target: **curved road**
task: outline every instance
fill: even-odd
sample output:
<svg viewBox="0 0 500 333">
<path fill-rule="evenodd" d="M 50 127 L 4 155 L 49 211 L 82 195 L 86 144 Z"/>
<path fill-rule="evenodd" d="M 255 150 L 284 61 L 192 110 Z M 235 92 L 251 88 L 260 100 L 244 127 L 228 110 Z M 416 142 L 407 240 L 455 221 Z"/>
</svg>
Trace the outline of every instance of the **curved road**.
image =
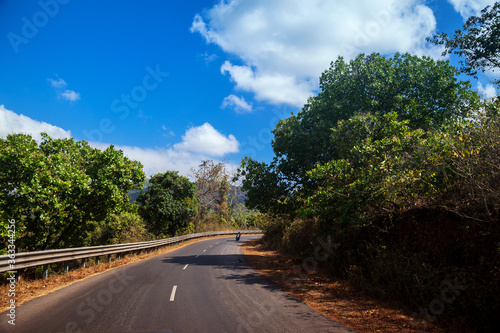
<svg viewBox="0 0 500 333">
<path fill-rule="evenodd" d="M 168 253 L 106 272 L 26 303 L 16 309 L 16 326 L 9 325 L 6 313 L 1 313 L 0 332 L 41 332 L 104 332 L 109 333 L 138 332 L 218 332 L 274 332 L 355 332 L 314 310 L 277 286 L 261 275 L 246 262 L 240 247 L 242 242 L 236 242 L 233 237 L 200 241 Z M 253 239 L 257 236 L 242 236 L 242 240 Z"/>
</svg>

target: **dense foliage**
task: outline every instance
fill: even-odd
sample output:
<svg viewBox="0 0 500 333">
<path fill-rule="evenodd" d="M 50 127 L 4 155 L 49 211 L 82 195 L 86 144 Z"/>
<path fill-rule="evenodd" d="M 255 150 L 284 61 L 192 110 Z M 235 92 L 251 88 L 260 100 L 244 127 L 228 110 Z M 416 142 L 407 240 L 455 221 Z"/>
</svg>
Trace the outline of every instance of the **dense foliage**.
<svg viewBox="0 0 500 333">
<path fill-rule="evenodd" d="M 399 299 L 423 309 L 442 291 L 444 281 L 457 281 L 468 288 L 458 300 L 445 308 L 458 321 L 479 320 L 489 330 L 492 324 L 488 318 L 500 310 L 499 298 L 485 295 L 498 295 L 500 282 L 500 120 L 498 102 L 480 102 L 468 83 L 456 81 L 457 71 L 444 62 L 406 55 L 386 59 L 376 54 L 369 56 L 362 55 L 347 64 L 340 58 L 321 77 L 322 91 L 305 105 L 301 112 L 279 122 L 274 131 L 273 148 L 276 156 L 270 165 L 245 158 L 239 172 L 246 177 L 242 185 L 247 192 L 249 206 L 274 215 L 266 227 L 266 240 L 269 245 L 302 258 L 313 255 L 319 240 L 328 239 L 338 245 L 324 263 L 324 269 L 348 279 L 371 294 Z"/>
<path fill-rule="evenodd" d="M 368 133 L 359 132 L 357 128 L 345 128 L 345 133 L 333 135 L 331 129 L 335 127 L 339 121 L 346 121 L 353 117 L 367 115 L 379 118 L 386 114 L 392 113 L 410 129 L 419 129 L 426 131 L 441 127 L 448 119 L 465 117 L 469 109 L 478 105 L 477 95 L 470 90 L 470 83 L 457 80 L 458 71 L 447 62 L 405 54 L 397 54 L 389 59 L 378 54 L 362 55 L 347 63 L 341 58 L 331 64 L 330 68 L 324 72 L 320 78 L 321 93 L 310 99 L 300 112 L 280 121 L 274 130 L 273 150 L 276 156 L 269 165 L 248 158 L 243 161 L 242 170 L 246 178 L 242 188 L 248 192 L 248 207 L 266 211 L 282 213 L 293 212 L 301 205 L 300 194 L 307 197 L 317 186 L 317 182 L 306 174 L 317 165 L 327 163 L 334 159 L 343 158 L 345 151 L 350 149 L 349 145 L 364 138 Z"/>
<path fill-rule="evenodd" d="M 94 232 L 90 235 L 91 243 L 96 245 L 115 244 L 121 244 L 153 240 L 155 235 L 149 231 L 146 223 L 135 210 L 119 214 L 115 214 L 106 220 L 98 221 L 94 221 Z"/>
<path fill-rule="evenodd" d="M 308 176 L 319 184 L 314 194 L 308 197 L 302 211 L 308 217 L 318 216 L 321 221 L 330 221 L 334 216 L 341 225 L 362 226 L 378 216 L 393 215 L 405 210 L 426 207 L 438 208 L 476 221 L 493 222 L 498 218 L 500 188 L 499 175 L 499 149 L 498 136 L 499 116 L 451 122 L 440 130 L 426 132 L 420 129 L 412 130 L 407 125 L 408 121 L 397 121 L 396 114 L 392 113 L 378 118 L 370 115 L 351 118 L 347 121 L 341 121 L 333 131 L 333 135 L 344 134 L 346 129 L 355 129 L 360 133 L 365 133 L 360 141 L 353 140 L 350 149 L 344 152 L 343 157 L 318 166 L 308 172 Z"/>
<path fill-rule="evenodd" d="M 154 175 L 149 181 L 149 188 L 138 197 L 136 201 L 140 204 L 139 211 L 140 214 L 146 222 L 149 230 L 157 236 L 175 236 L 177 232 L 190 227 L 190 220 L 196 216 L 198 201 L 196 198 L 197 186 L 186 177 L 179 175 L 177 171 L 167 171 L 167 172 Z"/>
<path fill-rule="evenodd" d="M 102 150 L 91 147 L 87 142 L 70 139 L 53 139 L 42 133 L 42 140 L 39 144 L 28 134 L 13 134 L 0 141 L 0 245 L 0 254 L 6 251 L 9 238 L 8 229 L 9 221 L 14 221 L 16 231 L 14 244 L 17 252 L 143 241 L 185 233 L 256 226 L 256 213 L 235 205 L 235 198 L 232 194 L 234 189 L 224 163 L 205 162 L 197 171 L 199 188 L 187 178 L 174 171 L 157 174 L 146 182 L 141 163 L 130 160 L 112 146 Z"/>
<path fill-rule="evenodd" d="M 16 246 L 18 250 L 39 250 L 88 245 L 90 236 L 94 229 L 93 221 L 103 221 L 108 219 L 114 214 L 118 214 L 130 210 L 128 191 L 134 188 L 138 188 L 145 178 L 141 164 L 125 157 L 122 152 L 111 146 L 103 151 L 90 147 L 87 142 L 70 139 L 52 139 L 45 134 L 42 141 L 39 145 L 31 136 L 23 134 L 14 134 L 0 140 L 0 209 L 1 217 L 0 224 L 2 237 L 6 237 L 6 224 L 9 219 L 15 219 L 16 231 Z"/>
</svg>

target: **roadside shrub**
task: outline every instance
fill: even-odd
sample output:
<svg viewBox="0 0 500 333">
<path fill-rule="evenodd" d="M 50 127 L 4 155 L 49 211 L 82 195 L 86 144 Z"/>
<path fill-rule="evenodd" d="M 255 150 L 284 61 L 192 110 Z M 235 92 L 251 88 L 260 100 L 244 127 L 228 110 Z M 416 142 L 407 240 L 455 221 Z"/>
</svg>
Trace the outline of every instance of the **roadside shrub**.
<svg viewBox="0 0 500 333">
<path fill-rule="evenodd" d="M 94 231 L 90 239 L 90 245 L 120 244 L 146 241 L 155 239 L 153 235 L 147 231 L 147 227 L 145 222 L 138 214 L 126 212 L 119 215 L 113 215 L 106 221 L 94 222 Z"/>
</svg>

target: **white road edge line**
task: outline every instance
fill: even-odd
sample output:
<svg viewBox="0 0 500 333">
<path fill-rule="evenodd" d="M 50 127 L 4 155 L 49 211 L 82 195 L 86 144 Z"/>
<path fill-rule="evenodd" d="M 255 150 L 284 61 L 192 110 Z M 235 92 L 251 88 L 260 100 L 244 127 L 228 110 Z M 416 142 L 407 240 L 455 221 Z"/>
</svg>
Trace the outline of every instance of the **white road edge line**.
<svg viewBox="0 0 500 333">
<path fill-rule="evenodd" d="M 171 293 L 170 300 L 170 301 L 174 301 L 175 297 L 176 289 L 177 289 L 177 285 L 174 285 Z"/>
<path fill-rule="evenodd" d="M 186 264 L 183 269 L 184 271 L 188 266 L 189 264 Z"/>
</svg>

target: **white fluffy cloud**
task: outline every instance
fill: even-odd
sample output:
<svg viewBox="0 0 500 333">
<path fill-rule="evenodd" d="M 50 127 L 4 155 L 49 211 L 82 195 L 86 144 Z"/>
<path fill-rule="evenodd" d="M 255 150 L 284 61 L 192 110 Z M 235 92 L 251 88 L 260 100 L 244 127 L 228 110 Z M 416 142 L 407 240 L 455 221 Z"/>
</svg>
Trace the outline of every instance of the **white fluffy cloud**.
<svg viewBox="0 0 500 333">
<path fill-rule="evenodd" d="M 466 19 L 471 16 L 475 15 L 479 15 L 482 9 L 489 5 L 493 5 L 497 0 L 448 0 L 453 6 L 456 11 L 460 13 L 463 18 Z"/>
<path fill-rule="evenodd" d="M 188 129 L 182 137 L 183 141 L 180 143 L 174 145 L 174 150 L 204 154 L 212 156 L 221 156 L 230 153 L 235 153 L 239 151 L 239 143 L 234 136 L 231 134 L 227 137 L 223 135 L 212 127 L 208 122 L 200 126 Z"/>
<path fill-rule="evenodd" d="M 221 108 L 225 108 L 229 107 L 233 109 L 236 113 L 247 113 L 252 112 L 253 108 L 252 109 L 252 104 L 247 102 L 243 97 L 239 97 L 232 94 L 226 97 L 225 97 L 222 103 Z"/>
<path fill-rule="evenodd" d="M 51 84 L 52 87 L 57 88 L 63 88 L 67 86 L 67 84 L 62 78 L 58 78 L 57 80 L 49 78 L 48 80 Z"/>
<path fill-rule="evenodd" d="M 143 164 L 143 169 L 147 177 L 150 177 L 155 174 L 170 171 L 179 171 L 180 174 L 189 177 L 191 174 L 191 169 L 199 166 L 203 160 L 213 160 L 217 163 L 220 161 L 206 154 L 200 153 L 195 153 L 174 149 L 154 148 L 144 148 L 129 146 L 114 145 L 115 149 L 123 151 L 124 155 L 133 160 L 139 161 Z M 92 147 L 104 150 L 111 144 L 104 143 L 88 142 Z M 228 163 L 228 167 L 235 170 L 238 166 Z"/>
<path fill-rule="evenodd" d="M 124 155 L 133 160 L 139 161 L 143 164 L 143 169 L 147 177 L 150 177 L 155 174 L 165 172 L 170 170 L 177 171 L 182 175 L 189 176 L 191 168 L 195 168 L 204 160 L 212 159 L 210 156 L 202 154 L 195 154 L 185 151 L 181 151 L 174 149 L 154 148 L 144 148 L 129 146 L 114 145 L 114 148 L 123 151 Z M 91 146 L 102 150 L 107 148 L 110 144 L 90 142 Z"/>
<path fill-rule="evenodd" d="M 254 93 L 256 98 L 274 104 L 284 104 L 300 106 L 313 94 L 318 85 L 318 77 L 339 55 L 350 59 L 362 52 L 368 53 L 375 52 L 385 53 L 402 52 L 437 55 L 441 52 L 425 42 L 425 37 L 431 36 L 435 29 L 436 23 L 432 10 L 424 4 L 424 0 L 366 0 L 354 1 L 334 0 L 330 1 L 312 0 L 307 1 L 297 0 L 230 0 L 216 4 L 202 15 L 197 14 L 192 22 L 191 31 L 200 33 L 207 42 L 220 46 L 226 53 L 237 56 L 243 63 L 237 64 L 226 61 L 220 71 L 230 76 L 237 88 Z"/>
<path fill-rule="evenodd" d="M 59 97 L 65 100 L 72 102 L 79 100 L 81 98 L 80 93 L 76 92 L 73 90 L 68 90 L 70 89 L 63 90 L 68 84 L 61 78 L 55 79 L 49 78 L 48 80 L 50 83 L 52 87 L 54 87 Z"/>
<path fill-rule="evenodd" d="M 494 86 L 490 84 L 488 84 L 485 86 L 480 82 L 478 82 L 478 88 L 477 86 L 478 91 L 482 96 L 482 97 L 486 99 L 490 99 L 497 96 L 496 90 Z"/>
<path fill-rule="evenodd" d="M 221 66 L 221 73 L 230 75 L 232 81 L 236 83 L 236 88 L 246 91 L 250 91 L 254 93 L 257 100 L 267 101 L 273 104 L 288 104 L 300 106 L 312 95 L 315 84 L 308 80 L 298 80 L 292 75 L 287 76 L 280 74 L 257 74 L 248 66 L 240 66 L 232 65 L 228 60 Z"/>
<path fill-rule="evenodd" d="M 70 90 L 66 90 L 60 93 L 60 97 L 69 101 L 72 102 L 80 99 L 80 93 Z"/>
<path fill-rule="evenodd" d="M 0 105 L 0 138 L 6 138 L 8 134 L 21 133 L 30 134 L 36 141 L 41 142 L 41 133 L 46 132 L 51 138 L 67 138 L 71 137 L 71 132 L 50 124 L 32 119 L 23 115 L 19 115 L 12 111 L 6 109 L 4 105 Z"/>
<path fill-rule="evenodd" d="M 196 167 L 204 160 L 213 159 L 217 162 L 213 157 L 220 157 L 226 154 L 231 153 L 238 152 L 239 143 L 233 135 L 225 136 L 215 130 L 210 124 L 206 123 L 200 126 L 188 129 L 183 137 L 183 141 L 177 144 L 172 148 L 143 148 L 131 146 L 123 146 L 115 145 L 115 148 L 123 151 L 126 156 L 133 160 L 140 161 L 144 167 L 144 171 L 148 177 L 154 174 L 171 170 L 179 171 L 183 175 L 188 176 L 191 168 Z M 8 110 L 2 105 L 0 105 L 0 138 L 6 138 L 8 134 L 19 133 L 24 133 L 29 134 L 40 143 L 41 137 L 40 133 L 45 132 L 52 138 L 67 138 L 71 137 L 71 132 L 45 122 L 37 121 L 23 115 L 19 115 L 12 111 Z M 106 148 L 111 144 L 107 143 L 88 142 L 91 146 L 100 149 Z M 232 164 L 228 167 L 235 167 Z"/>
<path fill-rule="evenodd" d="M 214 159 L 213 157 L 220 157 L 226 154 L 238 152 L 239 143 L 233 135 L 226 137 L 212 127 L 208 122 L 200 126 L 188 129 L 182 137 L 182 142 L 176 144 L 171 148 L 142 148 L 130 146 L 115 146 L 115 148 L 123 151 L 126 156 L 134 160 L 140 161 L 143 165 L 144 171 L 148 177 L 157 173 L 169 170 L 179 171 L 181 175 L 190 176 L 190 168 L 195 168 L 200 164 L 202 160 Z M 91 146 L 101 149 L 107 148 L 110 144 L 90 142 Z M 231 163 L 228 167 L 236 168 Z"/>
</svg>

